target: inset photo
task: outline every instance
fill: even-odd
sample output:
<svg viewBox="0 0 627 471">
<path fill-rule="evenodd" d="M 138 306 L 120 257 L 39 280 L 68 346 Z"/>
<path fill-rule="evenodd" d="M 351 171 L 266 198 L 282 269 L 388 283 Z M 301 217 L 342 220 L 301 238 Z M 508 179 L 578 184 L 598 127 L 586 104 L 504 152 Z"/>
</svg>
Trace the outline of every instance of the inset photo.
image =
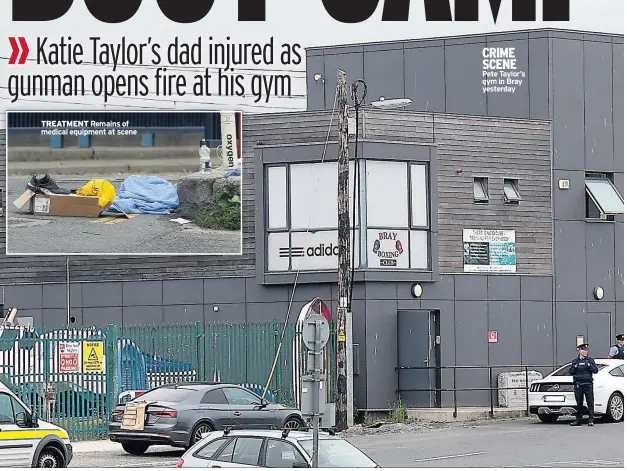
<svg viewBox="0 0 627 471">
<path fill-rule="evenodd" d="M 53 254 L 58 255 L 123 254 L 146 255 L 238 255 L 242 253 L 241 215 L 242 211 L 241 193 L 242 116 L 240 112 L 176 112 L 172 111 L 132 112 L 7 112 L 7 193 L 4 198 L 7 224 L 7 255 Z"/>
</svg>

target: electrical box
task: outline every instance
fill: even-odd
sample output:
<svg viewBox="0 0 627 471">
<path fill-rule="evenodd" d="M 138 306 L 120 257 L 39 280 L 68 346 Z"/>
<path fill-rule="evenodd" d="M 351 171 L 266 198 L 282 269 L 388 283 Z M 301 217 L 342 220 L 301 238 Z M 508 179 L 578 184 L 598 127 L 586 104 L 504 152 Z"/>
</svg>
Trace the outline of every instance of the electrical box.
<svg viewBox="0 0 627 471">
<path fill-rule="evenodd" d="M 301 413 L 307 417 L 312 417 L 315 411 L 314 394 L 314 389 L 316 385 L 312 375 L 302 377 L 301 402 Z M 326 380 L 322 379 L 317 386 L 319 388 L 318 401 L 318 408 L 317 412 L 322 416 L 324 414 L 326 407 Z"/>
<path fill-rule="evenodd" d="M 348 120 L 348 130 L 349 136 L 355 136 L 357 132 L 356 123 L 356 119 L 353 117 L 349 117 Z"/>
</svg>

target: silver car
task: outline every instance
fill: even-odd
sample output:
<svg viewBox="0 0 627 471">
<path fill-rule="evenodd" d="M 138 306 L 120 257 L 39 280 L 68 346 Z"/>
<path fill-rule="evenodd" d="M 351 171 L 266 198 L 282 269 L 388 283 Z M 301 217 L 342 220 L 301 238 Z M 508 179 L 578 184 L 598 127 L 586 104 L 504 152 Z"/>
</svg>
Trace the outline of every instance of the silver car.
<svg viewBox="0 0 627 471">
<path fill-rule="evenodd" d="M 185 383 L 180 385 L 169 385 L 156 388 L 123 405 L 118 405 L 112 412 L 109 422 L 109 440 L 120 443 L 126 452 L 135 455 L 141 455 L 152 445 L 166 445 L 184 448 L 188 448 L 201 439 L 203 434 L 230 426 L 252 428 L 298 428 L 306 425 L 299 411 L 279 404 L 269 403 L 247 389 L 237 385 L 216 383 Z M 143 417 L 139 417 L 140 411 L 144 411 Z"/>
<path fill-rule="evenodd" d="M 240 468 L 255 467 L 278 468 L 308 468 L 312 466 L 313 435 L 310 431 L 290 430 L 231 430 L 227 429 L 222 432 L 213 432 L 208 434 L 184 454 L 176 466 L 180 468 Z M 345 440 L 332 433 L 321 432 L 319 436 L 319 451 L 318 455 L 320 468 L 379 468 L 377 464 L 363 452 Z"/>
</svg>

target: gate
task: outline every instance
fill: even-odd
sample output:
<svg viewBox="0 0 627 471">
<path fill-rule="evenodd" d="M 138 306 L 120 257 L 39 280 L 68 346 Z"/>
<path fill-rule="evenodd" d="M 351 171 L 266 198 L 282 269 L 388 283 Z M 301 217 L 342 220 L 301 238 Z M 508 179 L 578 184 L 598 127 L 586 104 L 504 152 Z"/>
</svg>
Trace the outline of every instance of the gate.
<svg viewBox="0 0 627 471">
<path fill-rule="evenodd" d="M 194 323 L 190 324 L 89 327 L 44 330 L 27 327 L 0 328 L 0 380 L 8 386 L 44 420 L 58 424 L 68 431 L 72 440 L 99 440 L 107 437 L 109 412 L 117 403 L 121 392 L 136 390 L 142 391 L 166 384 L 196 381 L 215 381 L 242 385 L 261 395 L 265 387 L 280 340 L 282 325 L 279 321 L 252 323 Z M 298 332 L 288 325 L 277 364 L 265 399 L 298 406 L 300 377 L 304 372 L 305 352 Z M 327 400 L 333 402 L 335 390 L 335 332 L 331 325 L 331 338 L 325 350 L 325 370 L 329 376 Z"/>
<path fill-rule="evenodd" d="M 95 440 L 105 438 L 107 434 L 107 391 L 106 332 L 101 330 L 85 329 L 56 330 L 45 332 L 28 328 L 18 327 L 4 330 L 0 339 L 0 368 L 3 383 L 12 388 L 17 395 L 35 411 L 42 420 L 53 422 L 66 429 L 73 440 Z"/>
</svg>

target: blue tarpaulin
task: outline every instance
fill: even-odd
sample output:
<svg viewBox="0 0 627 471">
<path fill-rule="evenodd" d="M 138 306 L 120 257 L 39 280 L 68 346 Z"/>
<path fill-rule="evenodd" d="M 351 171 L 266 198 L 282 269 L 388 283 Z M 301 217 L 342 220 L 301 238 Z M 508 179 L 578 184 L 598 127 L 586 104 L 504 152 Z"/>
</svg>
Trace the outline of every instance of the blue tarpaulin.
<svg viewBox="0 0 627 471">
<path fill-rule="evenodd" d="M 241 169 L 237 168 L 238 169 L 232 169 L 225 173 L 225 177 L 237 176 L 241 176 Z"/>
<path fill-rule="evenodd" d="M 130 176 L 123 182 L 113 203 L 109 208 L 109 211 L 117 212 L 116 205 L 126 213 L 135 214 L 170 214 L 176 211 L 179 205 L 177 186 L 160 177 L 152 176 Z"/>
</svg>

